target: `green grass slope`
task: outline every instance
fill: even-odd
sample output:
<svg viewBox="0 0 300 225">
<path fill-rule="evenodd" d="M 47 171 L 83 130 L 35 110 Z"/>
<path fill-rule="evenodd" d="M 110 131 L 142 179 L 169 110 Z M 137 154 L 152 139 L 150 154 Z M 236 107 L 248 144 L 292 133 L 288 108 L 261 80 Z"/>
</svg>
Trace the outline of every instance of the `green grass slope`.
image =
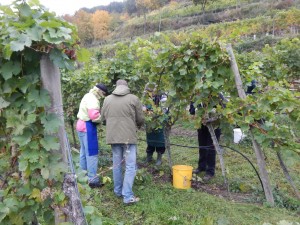
<svg viewBox="0 0 300 225">
<path fill-rule="evenodd" d="M 225 162 L 227 171 L 228 187 L 224 187 L 220 166 L 217 159 L 216 177 L 207 183 L 201 181 L 202 174 L 192 179 L 192 188 L 185 190 L 175 189 L 172 184 L 172 178 L 168 164 L 167 154 L 164 155 L 162 167 L 156 167 L 154 162 L 149 164 L 144 163 L 146 153 L 145 132 L 140 131 L 138 149 L 138 170 L 134 186 L 134 193 L 142 199 L 136 205 L 124 206 L 121 198 L 116 197 L 113 193 L 113 184 L 108 182 L 100 189 L 82 189 L 82 198 L 85 204 L 94 206 L 101 215 L 103 224 L 126 224 L 130 225 L 147 224 L 201 224 L 205 225 L 214 224 L 252 225 L 257 224 L 300 224 L 300 201 L 295 199 L 291 189 L 284 178 L 275 154 L 271 151 L 267 151 L 266 155 L 268 172 L 269 172 L 276 204 L 273 208 L 266 204 L 259 180 L 253 169 L 247 161 L 237 153 L 225 148 Z M 174 166 L 178 164 L 196 166 L 198 158 L 197 141 L 196 132 L 189 123 L 174 126 L 171 137 L 172 149 L 172 159 Z M 101 143 L 100 174 L 104 177 L 112 177 L 111 166 L 112 166 L 110 146 L 103 143 L 105 137 L 103 133 L 100 138 Z M 251 148 L 250 142 L 247 138 L 241 143 L 236 145 L 227 141 L 223 137 L 220 144 L 231 146 L 244 154 L 256 165 L 255 156 Z M 300 180 L 297 171 L 300 171 L 300 161 L 298 155 L 286 155 L 287 159 L 293 158 L 294 160 L 288 160 L 290 173 L 299 188 Z M 74 155 L 75 162 L 78 163 L 78 154 Z M 180 146 L 190 146 L 191 148 Z"/>
</svg>

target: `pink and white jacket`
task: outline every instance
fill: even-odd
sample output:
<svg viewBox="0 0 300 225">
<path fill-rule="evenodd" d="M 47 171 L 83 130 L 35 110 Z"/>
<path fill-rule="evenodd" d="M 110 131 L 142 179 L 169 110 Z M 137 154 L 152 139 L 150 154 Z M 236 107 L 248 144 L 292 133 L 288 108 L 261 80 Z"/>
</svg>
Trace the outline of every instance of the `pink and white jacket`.
<svg viewBox="0 0 300 225">
<path fill-rule="evenodd" d="M 104 97 L 103 92 L 99 89 L 96 86 L 89 91 L 89 93 L 85 94 L 80 103 L 79 110 L 78 114 L 77 115 L 78 120 L 76 126 L 76 130 L 82 132 L 87 132 L 86 129 L 86 123 L 84 122 L 91 120 L 96 123 L 99 123 L 101 118 L 100 109 L 100 99 Z"/>
</svg>

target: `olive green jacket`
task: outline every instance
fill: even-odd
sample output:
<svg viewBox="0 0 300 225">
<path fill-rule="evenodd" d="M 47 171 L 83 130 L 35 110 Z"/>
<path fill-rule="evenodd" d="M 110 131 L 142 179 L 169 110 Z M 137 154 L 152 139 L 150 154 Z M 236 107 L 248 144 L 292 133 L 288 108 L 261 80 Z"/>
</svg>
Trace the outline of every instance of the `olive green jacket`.
<svg viewBox="0 0 300 225">
<path fill-rule="evenodd" d="M 123 85 L 118 85 L 111 95 L 107 96 L 104 100 L 103 106 L 101 112 L 101 120 L 106 122 L 106 144 L 137 144 L 137 129 L 141 127 L 144 123 L 144 115 L 142 109 L 142 105 L 140 101 L 136 95 L 130 94 L 130 90 L 127 86 Z"/>
</svg>

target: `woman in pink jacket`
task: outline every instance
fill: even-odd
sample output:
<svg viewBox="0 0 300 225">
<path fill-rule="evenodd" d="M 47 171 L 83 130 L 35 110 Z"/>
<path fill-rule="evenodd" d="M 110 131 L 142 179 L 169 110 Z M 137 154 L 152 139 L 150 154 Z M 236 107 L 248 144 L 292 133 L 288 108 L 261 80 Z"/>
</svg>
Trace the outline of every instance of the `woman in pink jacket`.
<svg viewBox="0 0 300 225">
<path fill-rule="evenodd" d="M 100 123 L 101 114 L 100 105 L 103 101 L 108 92 L 107 87 L 103 84 L 99 83 L 90 90 L 89 93 L 85 94 L 81 101 L 79 108 L 79 111 L 77 115 L 78 120 L 76 126 L 81 147 L 80 150 L 80 166 L 82 170 L 87 170 L 88 181 L 90 188 L 101 187 L 102 185 L 98 176 L 97 177 L 98 161 L 98 146 L 97 129 L 96 125 Z"/>
</svg>

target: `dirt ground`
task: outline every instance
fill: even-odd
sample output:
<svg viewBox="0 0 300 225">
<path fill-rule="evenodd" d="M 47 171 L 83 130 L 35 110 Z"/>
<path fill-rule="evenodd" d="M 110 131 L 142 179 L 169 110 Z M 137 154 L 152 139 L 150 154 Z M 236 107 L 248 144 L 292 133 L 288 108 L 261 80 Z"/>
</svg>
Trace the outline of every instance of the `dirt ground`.
<svg viewBox="0 0 300 225">
<path fill-rule="evenodd" d="M 237 193 L 229 192 L 226 186 L 224 185 L 220 185 L 213 182 L 210 182 L 206 183 L 202 181 L 198 181 L 192 180 L 191 184 L 191 188 L 192 188 L 197 191 L 205 192 L 209 194 L 213 195 L 217 197 L 232 201 L 234 202 L 247 203 L 250 201 L 253 202 L 253 193 Z M 141 164 L 140 163 L 139 168 L 144 168 L 148 171 L 147 172 L 151 174 L 153 178 L 153 181 L 157 183 L 172 183 L 172 175 L 167 173 L 161 174 L 161 171 L 151 165 L 152 166 L 149 166 L 145 164 Z"/>
<path fill-rule="evenodd" d="M 190 130 L 179 128 L 173 127 L 171 131 L 171 135 L 178 136 L 182 136 L 197 137 L 197 130 Z"/>
<path fill-rule="evenodd" d="M 224 185 L 217 184 L 213 182 L 210 182 L 206 183 L 200 180 L 192 180 L 191 187 L 192 188 L 197 191 L 205 192 L 212 195 L 235 202 L 239 202 L 244 203 L 251 201 L 252 203 L 254 198 L 253 193 L 241 193 L 229 192 L 227 186 L 223 184 Z M 170 174 L 165 173 L 161 176 L 161 171 L 157 169 L 158 168 L 151 166 L 146 165 L 148 164 L 141 164 L 140 163 L 139 168 L 145 168 L 149 174 L 151 174 L 153 178 L 153 181 L 159 183 L 172 183 L 172 175 Z M 171 131 L 171 135 L 178 136 L 182 136 L 197 137 L 197 130 L 190 130 L 184 129 L 180 127 L 173 127 Z"/>
</svg>

